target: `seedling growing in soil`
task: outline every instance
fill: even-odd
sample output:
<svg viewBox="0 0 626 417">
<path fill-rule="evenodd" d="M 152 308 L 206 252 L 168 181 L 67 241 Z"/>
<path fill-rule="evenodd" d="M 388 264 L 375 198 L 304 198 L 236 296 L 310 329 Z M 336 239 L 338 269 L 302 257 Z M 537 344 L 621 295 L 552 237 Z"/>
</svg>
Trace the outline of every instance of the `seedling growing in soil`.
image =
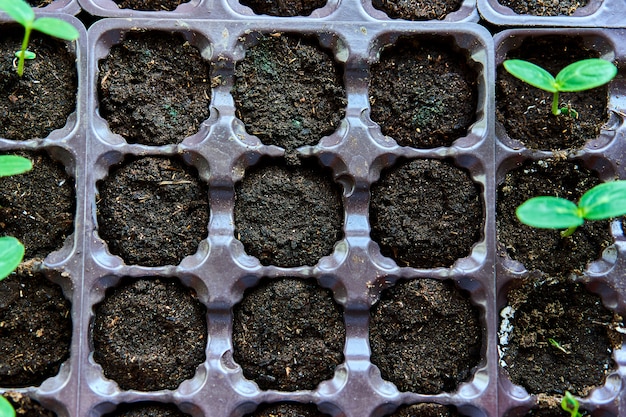
<svg viewBox="0 0 626 417">
<path fill-rule="evenodd" d="M 0 281 L 7 276 L 17 267 L 22 260 L 24 255 L 24 246 L 16 238 L 8 236 L 0 237 Z M 23 157 L 12 155 L 0 155 L 0 177 L 20 174 L 30 170 L 33 167 L 31 161 Z M 5 415 L 0 413 L 0 417 Z"/>
<path fill-rule="evenodd" d="M 32 29 L 51 36 L 65 40 L 72 41 L 78 39 L 79 35 L 78 30 L 69 23 L 57 18 L 49 17 L 36 18 L 33 9 L 23 0 L 0 0 L 0 10 L 6 12 L 10 17 L 23 26 L 25 31 L 21 49 L 14 54 L 19 59 L 17 71 L 20 78 L 23 74 L 25 59 L 33 59 L 36 57 L 34 53 L 27 50 Z"/>
<path fill-rule="evenodd" d="M 575 92 L 587 90 L 606 84 L 614 78 L 617 73 L 617 67 L 609 61 L 594 58 L 581 60 L 571 64 L 562 69 L 555 78 L 547 71 L 539 66 L 527 61 L 516 59 L 505 60 L 503 66 L 511 75 L 533 86 L 548 92 L 553 93 L 552 112 L 555 115 L 563 114 L 578 118 L 578 113 L 568 106 L 559 108 L 559 92 Z"/>
<path fill-rule="evenodd" d="M 602 183 L 587 191 L 579 200 L 578 205 L 566 199 L 549 196 L 543 196 L 531 198 L 519 206 L 516 211 L 516 215 L 522 223 L 536 228 L 559 229 L 567 229 L 560 233 L 563 238 L 569 236 L 586 220 L 600 220 L 612 218 L 626 214 L 626 180 Z"/>
<path fill-rule="evenodd" d="M 15 417 L 16 415 L 15 411 L 11 404 L 7 399 L 0 395 L 0 417 Z"/>
<path fill-rule="evenodd" d="M 561 402 L 561 406 L 563 410 L 569 413 L 571 417 L 582 417 L 582 415 L 579 411 L 579 403 L 577 399 L 573 397 L 569 391 L 566 391 L 564 396 Z"/>
</svg>

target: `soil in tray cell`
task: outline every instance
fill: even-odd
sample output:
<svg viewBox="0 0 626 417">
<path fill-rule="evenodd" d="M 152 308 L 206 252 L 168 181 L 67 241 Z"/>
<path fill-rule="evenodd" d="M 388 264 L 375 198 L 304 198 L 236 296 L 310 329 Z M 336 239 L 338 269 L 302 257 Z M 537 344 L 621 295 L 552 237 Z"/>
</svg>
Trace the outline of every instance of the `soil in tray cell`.
<svg viewBox="0 0 626 417">
<path fill-rule="evenodd" d="M 451 146 L 456 139 L 466 136 L 471 125 L 476 120 L 477 100 L 477 74 L 468 63 L 467 53 L 457 50 L 450 40 L 435 39 L 431 37 L 401 38 L 396 44 L 383 50 L 378 63 L 371 66 L 370 92 L 371 119 L 379 125 L 383 134 L 393 138 L 399 145 L 420 148 L 433 148 L 443 146 Z"/>
<path fill-rule="evenodd" d="M 274 389 L 288 391 L 315 389 L 320 382 L 331 379 L 334 375 L 335 369 L 343 360 L 343 350 L 345 338 L 345 328 L 341 309 L 334 301 L 331 291 L 320 287 L 312 280 L 287 278 L 283 279 L 262 281 L 260 285 L 246 291 L 243 300 L 234 308 L 233 333 L 233 358 L 242 368 L 245 377 L 253 381 L 262 389 Z"/>
<path fill-rule="evenodd" d="M 608 86 L 604 85 L 588 91 L 560 94 L 560 107 L 569 106 L 579 113 L 577 118 L 562 115 L 554 116 L 551 110 L 552 94 L 531 86 L 507 73 L 503 66 L 497 68 L 496 93 L 496 113 L 498 122 L 502 123 L 509 137 L 519 141 L 527 147 L 533 149 L 553 150 L 558 149 L 574 149 L 583 147 L 587 141 L 598 138 L 601 128 L 608 120 L 607 104 L 608 98 Z M 527 37 L 518 49 L 507 52 L 507 59 L 524 59 L 542 67 L 555 76 L 562 69 L 568 65 L 582 59 L 599 57 L 599 53 L 586 47 L 580 37 L 555 36 Z"/>
<path fill-rule="evenodd" d="M 395 260 L 398 265 L 419 268 L 449 267 L 458 259 L 469 255 L 474 244 L 479 240 L 483 222 L 483 215 L 479 188 L 472 180 L 467 172 L 445 161 L 433 160 L 413 160 L 404 162 L 383 172 L 379 181 L 371 187 L 370 219 L 372 230 L 372 239 L 379 244 L 382 254 Z"/>
<path fill-rule="evenodd" d="M 31 160 L 34 168 L 26 173 L 9 177 L 0 178 L 0 236 L 13 236 L 19 239 L 25 246 L 25 258 L 45 258 L 50 252 L 60 249 L 63 245 L 65 240 L 74 230 L 75 203 L 74 180 L 65 172 L 63 165 L 53 160 L 44 152 L 25 152 L 18 154 Z"/>
<path fill-rule="evenodd" d="M 450 13 L 459 10 L 463 2 L 462 0 L 372 0 L 372 4 L 375 8 L 384 12 L 390 17 L 400 19 L 416 21 L 427 20 L 442 20 Z"/>
<path fill-rule="evenodd" d="M 41 406 L 38 402 L 19 392 L 9 391 L 2 394 L 11 403 L 15 410 L 16 416 L 23 417 L 57 417 L 56 413 Z"/>
<path fill-rule="evenodd" d="M 253 413 L 245 414 L 244 417 L 330 417 L 330 415 L 320 412 L 315 405 L 309 404 L 282 403 L 280 404 L 271 404 L 262 406 Z"/>
<path fill-rule="evenodd" d="M 188 2 L 183 0 L 113 0 L 117 5 L 121 9 L 130 9 L 144 11 L 172 11 L 176 9 L 180 4 Z"/>
<path fill-rule="evenodd" d="M 251 8 L 256 14 L 263 14 L 273 16 L 282 16 L 286 17 L 293 16 L 309 16 L 313 11 L 326 5 L 326 0 L 283 0 L 277 1 L 255 0 L 241 0 L 240 3 Z"/>
<path fill-rule="evenodd" d="M 510 8 L 517 14 L 528 14 L 538 16 L 570 16 L 579 8 L 586 6 L 588 4 L 588 0 L 570 0 L 548 1 L 526 0 L 498 0 L 499 3 Z"/>
<path fill-rule="evenodd" d="M 380 369 L 382 378 L 395 384 L 400 391 L 428 394 L 436 394 L 455 391 L 461 383 L 469 380 L 474 369 L 480 362 L 482 334 L 478 308 L 471 304 L 468 294 L 456 288 L 452 281 L 441 281 L 433 279 L 414 279 L 400 282 L 383 292 L 379 301 L 371 310 L 370 329 L 371 362 Z"/>
<path fill-rule="evenodd" d="M 178 265 L 185 256 L 192 255 L 197 251 L 199 242 L 206 237 L 209 214 L 207 188 L 199 179 L 194 169 L 173 158 L 151 157 L 132 158 L 110 171 L 110 175 L 99 183 L 98 216 L 99 234 L 106 242 L 111 253 L 120 256 L 126 263 L 151 266 Z"/>
<path fill-rule="evenodd" d="M 612 243 L 609 221 L 587 221 L 570 236 L 565 238 L 560 235 L 562 230 L 533 228 L 520 223 L 515 214 L 516 208 L 530 198 L 540 196 L 554 196 L 568 199 L 576 203 L 586 191 L 601 182 L 594 173 L 574 162 L 547 160 L 541 160 L 534 162 L 528 162 L 522 166 L 507 173 L 504 180 L 498 189 L 496 209 L 496 221 L 499 246 L 509 257 L 522 263 L 527 270 L 540 270 L 553 276 L 567 276 L 572 273 L 582 274 L 588 263 L 600 258 L 604 249 Z"/>
<path fill-rule="evenodd" d="M 318 41 L 311 38 L 286 34 L 259 34 L 258 44 L 247 48 L 245 58 L 235 65 L 235 82 L 232 92 L 237 110 L 236 115 L 244 124 L 248 133 L 257 136 L 265 145 L 276 145 L 287 150 L 287 157 L 293 162 L 298 162 L 293 153 L 296 148 L 306 145 L 314 145 L 324 136 L 329 135 L 336 130 L 345 113 L 346 97 L 342 79 L 342 70 L 335 61 L 331 52 L 321 48 Z"/>
<path fill-rule="evenodd" d="M 621 319 L 603 306 L 599 296 L 586 291 L 584 285 L 564 278 L 556 279 L 549 278 L 541 280 L 527 279 L 507 293 L 508 304 L 501 312 L 502 321 L 499 335 L 501 356 L 500 362 L 514 383 L 523 387 L 531 394 L 543 393 L 561 395 L 567 390 L 578 396 L 587 396 L 591 388 L 602 385 L 607 374 L 615 369 L 612 357 L 612 350 L 621 346 L 621 337 L 614 329 Z"/>
<path fill-rule="evenodd" d="M 197 298 L 194 291 L 185 287 L 174 279 L 152 278 L 131 279 L 127 277 L 120 286 L 109 289 L 104 300 L 95 307 L 95 315 L 92 333 L 94 352 L 94 360 L 101 365 L 106 377 L 115 381 L 121 388 L 148 391 L 177 388 L 181 382 L 194 376 L 197 368 L 205 359 L 205 351 L 207 339 L 206 309 Z"/>
<path fill-rule="evenodd" d="M 0 387 L 23 387 L 40 385 L 45 379 L 57 375 L 61 364 L 69 358 L 72 329 L 72 321 L 70 315 L 71 304 L 64 296 L 60 286 L 49 281 L 42 272 L 37 272 L 39 265 L 33 262 L 24 262 L 16 272 L 0 282 Z"/>
<path fill-rule="evenodd" d="M 112 132 L 123 136 L 127 142 L 149 145 L 178 144 L 186 137 L 197 133 L 202 122 L 209 117 L 209 107 L 211 95 L 210 74 L 210 65 L 202 58 L 198 49 L 187 42 L 181 35 L 164 32 L 144 32 L 142 33 L 129 33 L 121 43 L 113 46 L 108 56 L 99 62 L 98 89 L 100 104 L 100 115 L 106 119 Z"/>
<path fill-rule="evenodd" d="M 103 417 L 190 417 L 192 415 L 181 412 L 174 404 L 148 403 L 134 403 L 130 404 L 122 404 L 116 408 L 116 410 L 110 413 L 103 415 Z"/>
<path fill-rule="evenodd" d="M 411 405 L 401 407 L 393 413 L 385 416 L 386 417 L 462 417 L 453 407 L 432 403 L 423 403 Z"/>
<path fill-rule="evenodd" d="M 268 161 L 252 168 L 236 188 L 235 217 L 236 236 L 243 244 L 247 253 L 258 258 L 263 265 L 273 265 L 285 267 L 292 267 L 316 264 L 320 258 L 331 254 L 335 244 L 340 238 L 342 231 L 343 215 L 340 186 L 333 182 L 331 175 L 319 166 L 309 161 L 304 161 L 302 166 L 288 166 L 275 162 Z"/>
<path fill-rule="evenodd" d="M 14 52 L 20 49 L 23 37 L 23 28 L 11 25 L 2 25 L 0 31 L 0 137 L 10 139 L 23 140 L 46 137 L 54 130 L 64 127 L 70 114 L 75 111 L 78 83 L 77 78 L 76 57 L 68 51 L 64 43 L 33 31 L 28 49 L 36 54 L 36 60 L 26 60 L 22 78 L 18 75 L 13 63 L 15 59 Z"/>
</svg>

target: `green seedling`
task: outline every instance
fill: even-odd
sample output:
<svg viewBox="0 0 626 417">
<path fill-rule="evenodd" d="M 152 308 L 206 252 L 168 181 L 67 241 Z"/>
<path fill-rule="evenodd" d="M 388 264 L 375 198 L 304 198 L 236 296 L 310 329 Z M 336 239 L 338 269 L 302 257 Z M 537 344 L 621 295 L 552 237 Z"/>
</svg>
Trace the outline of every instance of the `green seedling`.
<svg viewBox="0 0 626 417">
<path fill-rule="evenodd" d="M 614 78 L 617 73 L 617 67 L 609 61 L 594 58 L 578 61 L 565 67 L 554 77 L 547 71 L 539 66 L 527 61 L 516 59 L 505 60 L 503 66 L 513 76 L 533 86 L 548 92 L 553 93 L 552 112 L 555 115 L 563 114 L 578 118 L 578 113 L 568 106 L 559 108 L 559 92 L 575 92 L 587 90 L 606 84 Z"/>
<path fill-rule="evenodd" d="M 568 391 L 566 391 L 564 396 L 561 402 L 561 406 L 563 410 L 569 413 L 571 417 L 582 417 L 582 415 L 579 411 L 579 403 L 577 399 L 573 397 L 573 395 Z"/>
<path fill-rule="evenodd" d="M 24 255 L 24 247 L 18 239 L 10 236 L 0 237 L 0 280 L 6 278 L 19 264 L 22 260 Z M 0 155 L 0 177 L 15 175 L 29 171 L 32 167 L 31 161 L 22 157 L 14 155 Z M 0 417 L 4 416 L 0 413 Z"/>
<path fill-rule="evenodd" d="M 570 354 L 570 352 L 565 349 L 559 342 L 552 338 L 548 338 L 548 343 L 549 341 L 550 345 L 562 352 L 566 354 Z"/>
<path fill-rule="evenodd" d="M 36 57 L 34 53 L 27 50 L 32 30 L 38 31 L 51 36 L 65 40 L 72 41 L 78 39 L 79 34 L 76 28 L 69 23 L 57 18 L 49 17 L 44 17 L 36 18 L 35 14 L 31 6 L 23 0 L 0 0 L 0 10 L 6 12 L 10 17 L 23 26 L 25 31 L 21 49 L 14 54 L 19 59 L 17 71 L 20 78 L 23 74 L 25 59 L 33 59 Z"/>
<path fill-rule="evenodd" d="M 15 417 L 16 415 L 15 411 L 13 407 L 9 401 L 7 399 L 0 395 L 0 417 Z"/>
<path fill-rule="evenodd" d="M 563 198 L 547 196 L 534 197 L 521 204 L 516 210 L 516 215 L 522 223 L 536 228 L 559 229 L 566 229 L 561 233 L 562 237 L 570 236 L 586 220 L 603 220 L 626 214 L 626 180 L 602 183 L 587 191 L 580 199 L 578 204 Z"/>
</svg>

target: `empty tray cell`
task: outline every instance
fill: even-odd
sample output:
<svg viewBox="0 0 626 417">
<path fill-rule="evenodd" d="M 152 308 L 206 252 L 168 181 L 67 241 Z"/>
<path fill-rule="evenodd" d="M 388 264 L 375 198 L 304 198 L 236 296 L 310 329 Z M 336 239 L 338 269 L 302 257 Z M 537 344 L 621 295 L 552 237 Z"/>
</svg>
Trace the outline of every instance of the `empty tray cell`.
<svg viewBox="0 0 626 417">
<path fill-rule="evenodd" d="M 385 415 L 385 417 L 417 417 L 415 416 L 424 417 L 462 417 L 462 414 L 459 414 L 455 407 L 432 403 L 419 403 L 421 404 L 406 405 L 399 408 L 393 413 Z"/>
<path fill-rule="evenodd" d="M 477 73 L 470 62 L 468 51 L 459 50 L 450 38 L 424 35 L 417 37 L 402 37 L 393 45 L 383 49 L 378 62 L 372 65 L 369 92 L 371 111 L 371 119 L 379 125 L 383 134 L 393 138 L 401 146 L 408 146 L 418 148 L 432 148 L 451 145 L 456 140 L 467 135 L 471 125 L 475 122 L 478 103 L 477 82 Z"/>
<path fill-rule="evenodd" d="M 320 412 L 315 405 L 309 404 L 283 403 L 277 404 L 262 404 L 254 413 L 245 414 L 244 417 L 330 417 L 330 415 Z"/>
<path fill-rule="evenodd" d="M 185 287 L 176 279 L 149 277 L 151 278 L 123 278 L 119 286 L 107 289 L 105 299 L 95 306 L 92 332 L 93 350 L 93 358 L 101 366 L 106 377 L 116 382 L 121 389 L 131 389 L 143 391 L 151 391 L 168 389 L 174 390 L 185 380 L 193 378 L 197 368 L 206 360 L 207 331 L 206 308 L 198 299 L 194 290 Z"/>
<path fill-rule="evenodd" d="M 148 403 L 141 402 L 132 404 L 126 403 L 121 404 L 112 412 L 102 415 L 102 417 L 191 417 L 191 414 L 183 413 L 177 406 L 173 404 L 153 403 L 155 402 Z"/>
<path fill-rule="evenodd" d="M 291 16 L 308 16 L 315 10 L 324 7 L 326 4 L 326 0 L 288 0 L 276 1 L 254 0 L 241 0 L 240 2 L 242 5 L 250 7 L 256 14 L 264 15 L 290 17 Z"/>
<path fill-rule="evenodd" d="M 173 11 L 181 4 L 188 2 L 184 0 L 112 0 L 120 9 L 128 9 L 144 11 Z"/>
<path fill-rule="evenodd" d="M 464 0 L 372 0 L 372 4 L 374 8 L 382 11 L 392 18 L 416 21 L 429 20 L 443 20 L 447 15 L 460 9 Z"/>
<path fill-rule="evenodd" d="M 579 9 L 585 7 L 590 2 L 587 0 L 567 0 L 551 1 L 521 0 L 497 0 L 499 4 L 508 7 L 516 13 L 522 15 L 547 16 L 571 16 Z"/>
<path fill-rule="evenodd" d="M 200 180 L 195 169 L 186 165 L 176 158 L 146 156 L 148 157 L 129 157 L 119 165 L 112 168 L 108 176 L 98 183 L 99 197 L 97 204 L 99 236 L 107 243 L 110 253 L 119 256 L 128 264 L 151 266 L 178 265 L 184 257 L 195 254 L 200 241 L 206 238 L 208 234 L 207 227 L 209 216 L 207 185 Z"/>
<path fill-rule="evenodd" d="M 274 280 L 264 279 L 261 284 L 246 291 L 242 301 L 235 306 L 233 324 L 233 359 L 242 367 L 244 376 L 253 381 L 262 389 L 273 389 L 286 391 L 313 390 L 323 381 L 333 379 L 336 367 L 344 361 L 343 351 L 345 339 L 345 329 L 342 310 L 334 300 L 332 292 L 319 286 L 314 280 L 306 280 L 294 278 L 282 278 Z"/>
</svg>

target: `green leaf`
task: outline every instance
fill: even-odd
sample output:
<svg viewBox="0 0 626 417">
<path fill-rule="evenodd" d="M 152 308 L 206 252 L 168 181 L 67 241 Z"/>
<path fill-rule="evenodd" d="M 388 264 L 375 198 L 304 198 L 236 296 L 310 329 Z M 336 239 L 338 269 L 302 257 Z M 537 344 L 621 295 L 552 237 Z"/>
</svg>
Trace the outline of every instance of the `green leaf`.
<svg viewBox="0 0 626 417">
<path fill-rule="evenodd" d="M 591 220 L 600 220 L 612 218 L 626 214 L 626 180 L 602 183 L 596 186 L 587 191 L 581 198 L 578 205 L 584 218 Z"/>
<path fill-rule="evenodd" d="M 0 0 L 0 10 L 3 10 L 5 12 L 13 19 L 24 26 L 26 26 L 31 23 L 35 18 L 34 12 L 30 6 L 23 0 Z"/>
<path fill-rule="evenodd" d="M 0 395 L 0 417 L 15 417 L 16 415 L 15 411 L 13 407 L 9 401 L 7 399 Z"/>
<path fill-rule="evenodd" d="M 583 417 L 579 411 L 579 403 L 577 399 L 573 397 L 573 395 L 568 391 L 566 391 L 564 396 L 561 402 L 561 406 L 563 410 L 569 413 L 571 417 Z"/>
<path fill-rule="evenodd" d="M 32 164 L 30 160 L 26 158 L 14 155 L 0 155 L 0 177 L 20 174 L 28 171 L 32 168 Z"/>
<path fill-rule="evenodd" d="M 538 228 L 561 229 L 582 225 L 584 221 L 575 203 L 565 199 L 547 196 L 542 196 L 529 199 L 517 208 L 516 215 L 521 222 L 527 225 Z"/>
<path fill-rule="evenodd" d="M 23 51 L 24 54 L 24 59 L 29 60 L 35 59 L 36 58 L 36 54 L 34 52 L 26 50 L 27 51 Z M 21 58 L 22 52 L 22 51 L 17 51 L 16 50 L 15 55 L 17 58 Z"/>
<path fill-rule="evenodd" d="M 19 240 L 13 237 L 5 236 L 0 238 L 0 280 L 6 278 L 11 272 L 15 270 L 23 258 L 25 249 Z"/>
<path fill-rule="evenodd" d="M 600 59 L 585 59 L 571 64 L 562 69 L 556 76 L 556 83 L 559 91 L 572 92 L 587 90 L 606 84 L 614 78 L 617 73 L 617 69 L 615 65 L 608 61 Z"/>
<path fill-rule="evenodd" d="M 75 27 L 66 21 L 57 18 L 47 17 L 42 17 L 34 21 L 33 29 L 54 37 L 70 41 L 78 39 L 79 33 Z"/>
<path fill-rule="evenodd" d="M 549 92 L 554 93 L 558 91 L 555 78 L 548 72 L 539 66 L 527 61 L 516 59 L 503 61 L 504 68 L 513 76 L 533 86 Z"/>
</svg>

